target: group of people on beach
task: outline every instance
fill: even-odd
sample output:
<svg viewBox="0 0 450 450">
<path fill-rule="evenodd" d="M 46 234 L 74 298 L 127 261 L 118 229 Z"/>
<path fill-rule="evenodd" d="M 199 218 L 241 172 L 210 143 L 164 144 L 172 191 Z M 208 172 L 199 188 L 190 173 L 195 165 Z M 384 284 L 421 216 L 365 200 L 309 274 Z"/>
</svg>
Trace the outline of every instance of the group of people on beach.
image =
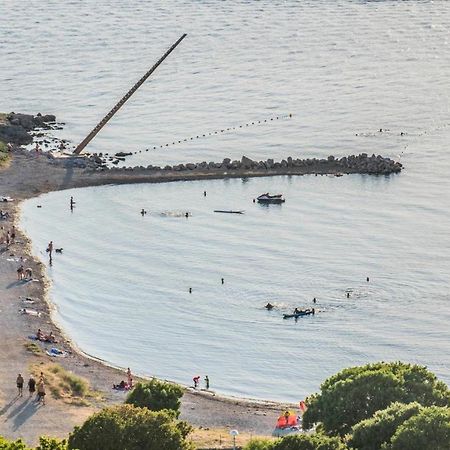
<svg viewBox="0 0 450 450">
<path fill-rule="evenodd" d="M 201 378 L 200 375 L 197 375 L 193 377 L 194 389 L 196 389 L 199 387 L 200 379 Z M 205 385 L 205 389 L 208 390 L 209 390 L 210 384 L 209 376 L 207 374 L 204 379 Z"/>
<path fill-rule="evenodd" d="M 51 331 L 47 334 L 43 333 L 40 328 L 39 328 L 36 334 L 36 340 L 38 340 L 44 342 L 53 343 L 57 343 L 56 339 L 52 331 Z"/>
<path fill-rule="evenodd" d="M 0 229 L 1 233 L 0 238 L 0 243 L 6 245 L 6 249 L 8 249 L 10 245 L 15 243 L 16 237 L 16 232 L 14 224 L 10 230 L 6 230 L 3 226 Z M 2 211 L 2 215 L 1 218 L 4 219 L 9 218 L 9 213 Z"/>
<path fill-rule="evenodd" d="M 128 367 L 126 372 L 127 376 L 127 380 L 125 383 L 125 380 L 121 380 L 119 384 L 113 384 L 113 389 L 120 390 L 129 390 L 133 388 L 134 387 L 133 382 L 132 374 L 130 368 Z"/>
<path fill-rule="evenodd" d="M 31 280 L 32 280 L 33 273 L 31 268 L 24 268 L 23 264 L 20 264 L 20 265 L 17 270 L 18 281 Z"/>
<path fill-rule="evenodd" d="M 41 372 L 38 382 L 31 374 L 27 383 L 29 392 L 29 398 L 31 398 L 37 390 L 36 401 L 45 405 L 45 400 L 46 390 L 43 373 Z M 23 396 L 24 379 L 20 372 L 16 379 L 16 384 L 18 391 L 18 396 L 21 397 Z"/>
</svg>

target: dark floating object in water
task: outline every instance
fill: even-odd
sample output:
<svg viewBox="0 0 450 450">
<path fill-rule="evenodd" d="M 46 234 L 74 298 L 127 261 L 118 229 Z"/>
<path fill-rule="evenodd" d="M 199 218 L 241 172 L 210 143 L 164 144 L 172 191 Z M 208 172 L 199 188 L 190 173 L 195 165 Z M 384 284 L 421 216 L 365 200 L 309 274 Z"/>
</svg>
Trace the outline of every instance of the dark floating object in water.
<svg viewBox="0 0 450 450">
<path fill-rule="evenodd" d="M 296 313 L 288 314 L 284 314 L 283 317 L 284 319 L 293 318 L 297 318 L 303 316 L 310 315 L 314 315 L 315 313 L 315 309 L 313 308 L 311 309 L 301 310 Z"/>
<path fill-rule="evenodd" d="M 244 214 L 244 211 L 240 210 L 214 210 L 215 213 L 220 213 L 237 214 Z"/>
<path fill-rule="evenodd" d="M 282 194 L 270 195 L 268 192 L 257 197 L 257 201 L 260 203 L 269 203 L 280 204 L 285 202 L 285 200 L 282 196 Z"/>
<path fill-rule="evenodd" d="M 57 253 L 62 253 L 63 252 L 63 248 L 56 248 L 55 251 Z"/>
</svg>

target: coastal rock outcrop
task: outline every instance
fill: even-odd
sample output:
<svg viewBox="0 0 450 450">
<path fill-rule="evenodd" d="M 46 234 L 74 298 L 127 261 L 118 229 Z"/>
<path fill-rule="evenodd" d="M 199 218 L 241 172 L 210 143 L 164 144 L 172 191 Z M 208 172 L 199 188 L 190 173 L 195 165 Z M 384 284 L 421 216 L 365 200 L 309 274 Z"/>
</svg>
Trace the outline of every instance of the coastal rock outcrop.
<svg viewBox="0 0 450 450">
<path fill-rule="evenodd" d="M 4 117 L 0 122 L 0 140 L 4 142 L 9 142 L 18 145 L 27 145 L 31 143 L 33 139 L 29 132 L 38 128 L 51 129 L 56 120 L 55 115 L 43 115 L 39 113 L 35 116 L 28 114 L 17 113 L 11 112 Z"/>
</svg>

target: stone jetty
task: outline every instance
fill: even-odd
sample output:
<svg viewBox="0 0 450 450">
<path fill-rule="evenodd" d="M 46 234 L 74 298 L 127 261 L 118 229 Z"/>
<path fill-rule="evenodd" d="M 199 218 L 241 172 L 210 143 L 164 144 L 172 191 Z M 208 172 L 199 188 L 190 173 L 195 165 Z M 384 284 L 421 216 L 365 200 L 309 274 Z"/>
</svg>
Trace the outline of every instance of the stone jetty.
<svg viewBox="0 0 450 450">
<path fill-rule="evenodd" d="M 271 159 L 257 161 L 244 156 L 239 160 L 224 159 L 220 162 L 214 162 L 184 163 L 172 165 L 166 165 L 162 167 L 153 165 L 129 167 L 110 167 L 100 155 L 91 155 L 83 159 L 76 158 L 73 164 L 100 171 L 106 171 L 116 173 L 166 172 L 180 175 L 185 174 L 203 173 L 222 176 L 244 175 L 251 176 L 294 174 L 302 175 L 307 174 L 333 174 L 337 175 L 354 173 L 376 175 L 387 175 L 400 172 L 402 168 L 402 164 L 391 159 L 374 154 L 370 156 L 365 153 L 357 155 L 351 155 L 338 158 L 332 155 L 322 159 L 314 158 L 308 158 L 304 159 L 288 157 L 278 161 Z"/>
</svg>

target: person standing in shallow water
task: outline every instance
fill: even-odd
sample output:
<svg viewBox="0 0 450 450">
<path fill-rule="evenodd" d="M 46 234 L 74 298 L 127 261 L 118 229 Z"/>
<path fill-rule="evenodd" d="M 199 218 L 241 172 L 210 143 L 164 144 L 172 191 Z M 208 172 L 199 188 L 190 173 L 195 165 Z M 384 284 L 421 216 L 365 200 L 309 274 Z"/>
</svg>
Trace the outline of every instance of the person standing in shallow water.
<svg viewBox="0 0 450 450">
<path fill-rule="evenodd" d="M 53 245 L 53 241 L 50 241 L 47 248 L 47 252 L 49 253 L 50 260 L 52 257 Z"/>
<path fill-rule="evenodd" d="M 206 375 L 204 380 L 205 382 L 206 390 L 209 390 L 210 384 L 209 378 L 208 375 Z"/>
</svg>

